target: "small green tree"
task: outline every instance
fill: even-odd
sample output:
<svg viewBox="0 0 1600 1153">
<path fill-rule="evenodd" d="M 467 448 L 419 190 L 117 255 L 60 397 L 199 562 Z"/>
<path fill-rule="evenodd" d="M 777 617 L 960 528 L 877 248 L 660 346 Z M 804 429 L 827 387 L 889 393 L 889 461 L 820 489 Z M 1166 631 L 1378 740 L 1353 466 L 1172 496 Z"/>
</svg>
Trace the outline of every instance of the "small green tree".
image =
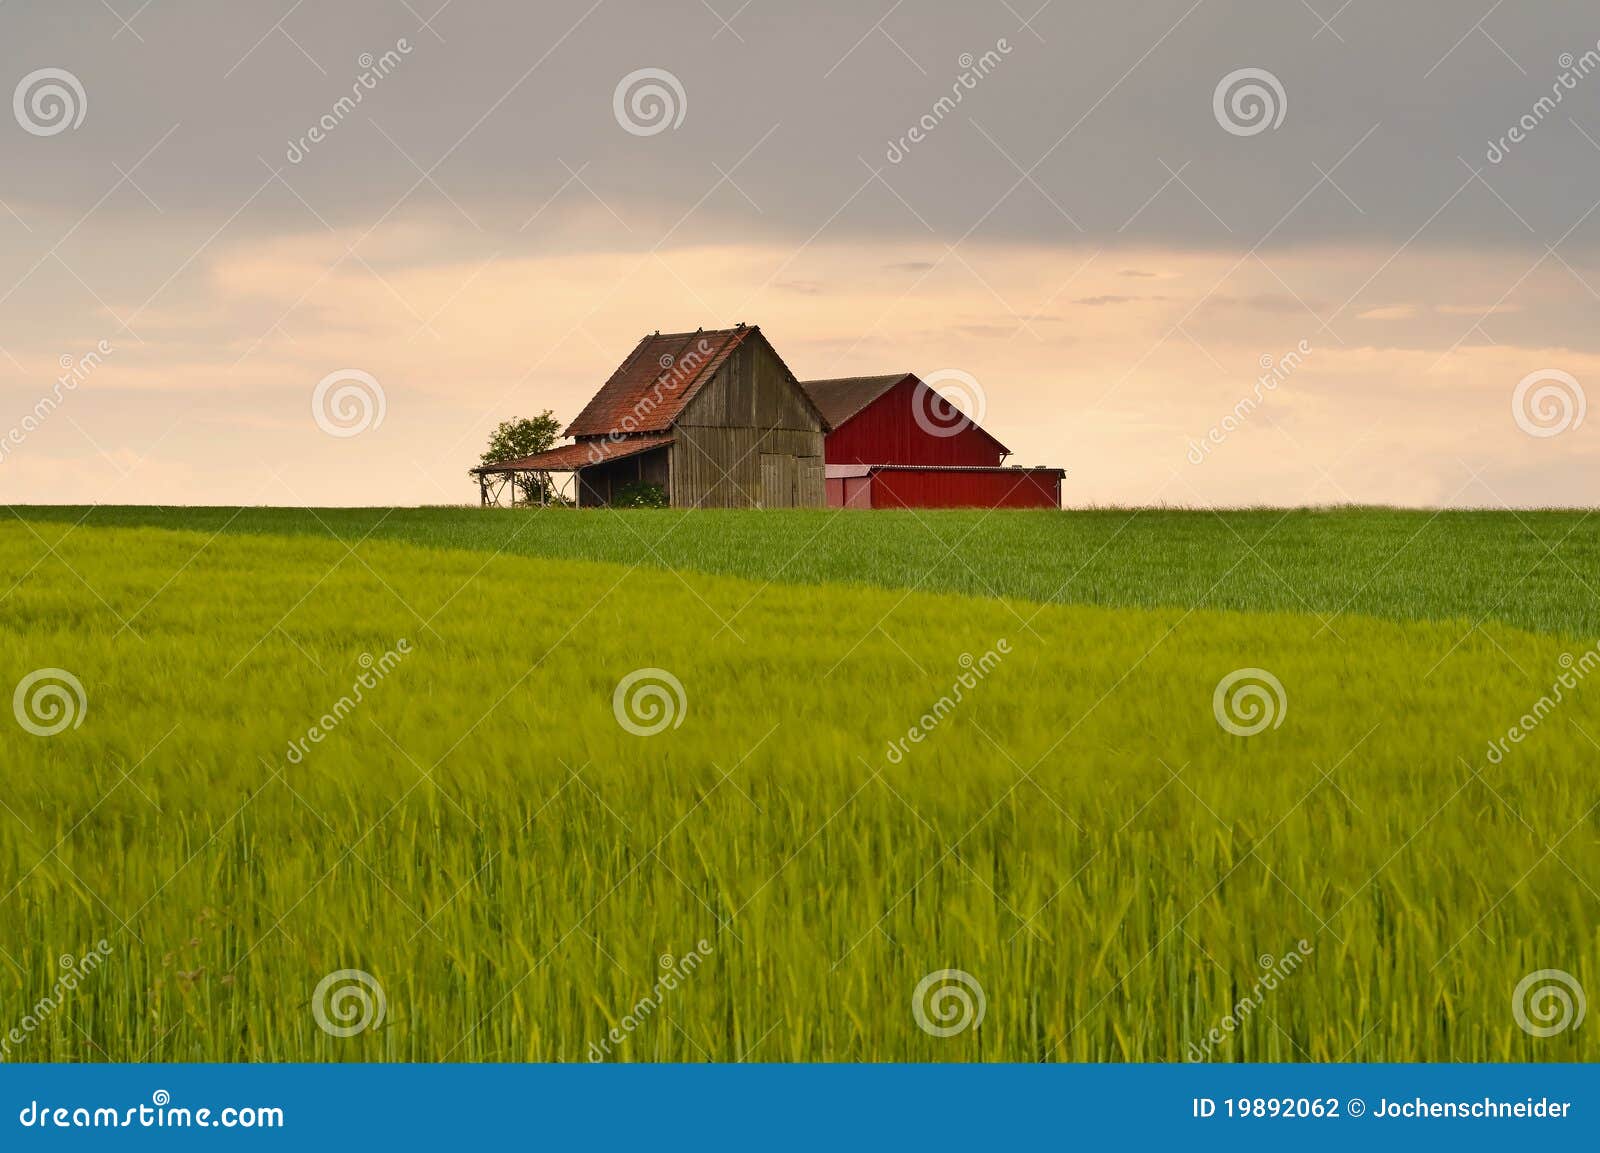
<svg viewBox="0 0 1600 1153">
<path fill-rule="evenodd" d="M 491 433 L 488 445 L 480 459 L 480 465 L 497 464 L 547 450 L 555 444 L 561 435 L 561 423 L 554 418 L 552 410 L 546 409 L 535 418 L 514 418 L 501 422 Z M 519 495 L 527 503 L 554 502 L 557 498 L 540 474 L 517 474 L 515 481 Z"/>
</svg>

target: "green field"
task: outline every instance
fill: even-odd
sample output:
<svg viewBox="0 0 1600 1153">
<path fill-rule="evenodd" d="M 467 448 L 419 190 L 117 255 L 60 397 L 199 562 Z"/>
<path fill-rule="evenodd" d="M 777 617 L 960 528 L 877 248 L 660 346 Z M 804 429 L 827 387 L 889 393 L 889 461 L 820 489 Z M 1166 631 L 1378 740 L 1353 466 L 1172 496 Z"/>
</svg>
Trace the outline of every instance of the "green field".
<svg viewBox="0 0 1600 1153">
<path fill-rule="evenodd" d="M 793 510 L 776 513 L 668 510 L 571 514 L 566 510 L 61 507 L 12 509 L 14 516 L 99 527 L 161 527 L 205 532 L 313 535 L 347 541 L 392 540 L 419 545 L 696 570 L 785 583 L 851 583 L 1078 604 L 1303 612 L 1328 620 L 1344 612 L 1398 619 L 1498 620 L 1531 630 L 1586 637 L 1600 633 L 1600 519 L 1587 511 L 1428 511 L 1370 508 L 1221 510 L 1119 509 L 1058 512 L 856 512 Z"/>
<path fill-rule="evenodd" d="M 1593 592 L 1600 527 L 1582 513 L 1194 512 L 866 515 L 317 510 L 19 509 L 0 522 L 0 689 L 52 668 L 82 683 L 73 724 L 50 736 L 0 724 L 0 1040 L 5 1060 L 1185 1060 L 1580 1060 L 1594 1025 L 1535 1035 L 1551 1000 L 1512 996 L 1527 975 L 1558 969 L 1592 993 L 1600 976 L 1600 682 Z M 919 1026 L 913 991 L 938 970 L 962 970 L 983 989 L 982 1021 L 946 1038 Z M 1274 725 L 1244 736 L 1220 724 L 1213 690 L 1236 669 L 1266 669 L 1283 687 Z M 613 692 L 631 672 L 664 669 L 683 687 L 664 731 L 640 736 L 620 723 Z M 383 990 L 383 1019 L 347 1037 L 319 984 L 340 970 L 360 970 Z M 64 991 L 57 975 L 104 941 L 103 961 Z M 1528 735 L 1491 758 L 1489 744 L 1520 723 Z M 37 701 L 22 710 L 35 729 L 53 727 Z"/>
</svg>

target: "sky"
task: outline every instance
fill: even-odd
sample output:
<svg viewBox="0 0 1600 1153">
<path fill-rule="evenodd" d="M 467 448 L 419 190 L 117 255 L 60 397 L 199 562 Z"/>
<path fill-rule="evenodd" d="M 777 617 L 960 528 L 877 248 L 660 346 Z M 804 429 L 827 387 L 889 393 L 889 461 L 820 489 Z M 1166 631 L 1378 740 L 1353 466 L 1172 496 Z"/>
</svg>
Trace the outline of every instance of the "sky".
<svg viewBox="0 0 1600 1153">
<path fill-rule="evenodd" d="M 337 505 L 470 503 L 478 494 L 467 474 L 497 421 L 548 409 L 568 421 L 645 333 L 758 323 L 799 379 L 909 371 L 939 380 L 1024 463 L 1064 466 L 1066 504 L 1572 506 L 1600 501 L 1600 349 L 1600 15 L 1592 3 L 1477 0 L 1157 0 L 1113 5 L 1043 1 L 548 0 L 537 5 L 482 0 L 3 0 L 0 11 L 0 209 L 0 502 Z"/>
</svg>

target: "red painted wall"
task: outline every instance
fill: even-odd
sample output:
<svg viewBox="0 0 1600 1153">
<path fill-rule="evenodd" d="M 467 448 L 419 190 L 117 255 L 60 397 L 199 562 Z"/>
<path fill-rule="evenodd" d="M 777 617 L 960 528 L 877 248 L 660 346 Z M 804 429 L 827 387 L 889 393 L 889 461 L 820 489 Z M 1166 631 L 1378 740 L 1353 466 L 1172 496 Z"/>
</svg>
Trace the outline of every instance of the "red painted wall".
<svg viewBox="0 0 1600 1153">
<path fill-rule="evenodd" d="M 927 413 L 929 402 L 940 403 L 938 395 L 911 377 L 882 394 L 878 399 L 825 437 L 825 459 L 827 464 L 908 464 L 994 466 L 1002 463 L 1002 447 L 989 434 L 963 417 L 950 435 L 934 435 L 915 419 L 919 403 Z"/>
<path fill-rule="evenodd" d="M 875 508 L 1060 508 L 1060 474 L 1052 470 L 1010 469 L 994 472 L 885 470 L 872 474 L 870 507 Z"/>
<path fill-rule="evenodd" d="M 829 478 L 825 481 L 827 506 L 835 508 L 845 507 L 866 509 L 871 507 L 871 480 L 867 475 L 857 477 Z"/>
</svg>

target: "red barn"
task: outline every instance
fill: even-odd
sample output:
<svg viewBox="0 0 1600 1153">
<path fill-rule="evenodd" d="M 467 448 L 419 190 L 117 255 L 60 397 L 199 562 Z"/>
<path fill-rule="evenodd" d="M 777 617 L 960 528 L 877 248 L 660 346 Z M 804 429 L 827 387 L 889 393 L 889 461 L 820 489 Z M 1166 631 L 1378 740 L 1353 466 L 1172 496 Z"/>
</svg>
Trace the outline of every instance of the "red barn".
<svg viewBox="0 0 1600 1153">
<path fill-rule="evenodd" d="M 912 373 L 812 381 L 801 384 L 829 425 L 824 444 L 827 505 L 855 508 L 1061 507 L 1062 468 L 1006 466 L 1002 463 L 1010 450 Z"/>
</svg>

